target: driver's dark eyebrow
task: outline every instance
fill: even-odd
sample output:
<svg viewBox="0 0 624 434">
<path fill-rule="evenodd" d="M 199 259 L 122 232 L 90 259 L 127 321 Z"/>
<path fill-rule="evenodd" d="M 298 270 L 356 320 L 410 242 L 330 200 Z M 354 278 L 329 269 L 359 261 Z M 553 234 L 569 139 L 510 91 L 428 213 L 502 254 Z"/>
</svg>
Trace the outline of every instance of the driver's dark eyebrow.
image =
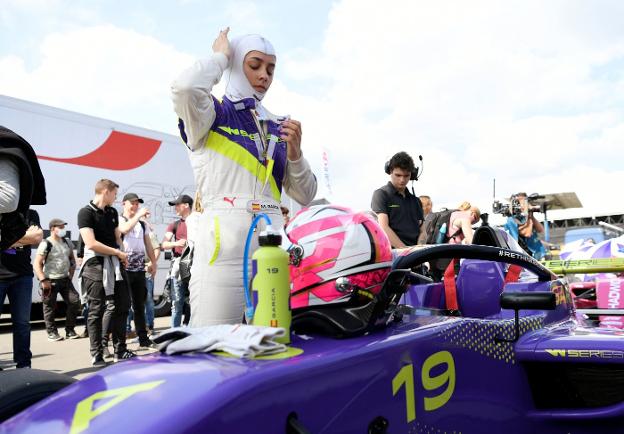
<svg viewBox="0 0 624 434">
<path fill-rule="evenodd" d="M 256 60 L 260 62 L 263 62 L 263 59 L 258 57 L 253 56 L 248 58 L 251 60 Z M 275 63 L 273 62 L 268 62 L 269 66 L 275 66 Z"/>
</svg>

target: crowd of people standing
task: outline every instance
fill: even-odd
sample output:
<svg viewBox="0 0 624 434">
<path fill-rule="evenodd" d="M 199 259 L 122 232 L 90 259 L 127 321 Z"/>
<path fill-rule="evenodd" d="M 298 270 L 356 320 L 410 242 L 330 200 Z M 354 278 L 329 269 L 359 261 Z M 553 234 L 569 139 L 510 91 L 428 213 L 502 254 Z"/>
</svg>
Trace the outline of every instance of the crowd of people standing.
<svg viewBox="0 0 624 434">
<path fill-rule="evenodd" d="M 80 235 L 77 248 L 67 237 L 67 221 L 54 217 L 48 224 L 49 236 L 44 239 L 38 213 L 32 209 L 27 212 L 29 228 L 21 239 L 10 248 L 1 252 L 0 271 L 0 289 L 8 294 L 12 318 L 13 352 L 17 368 L 31 367 L 30 328 L 33 276 L 37 277 L 42 302 L 44 321 L 49 342 L 88 337 L 92 364 L 97 367 L 106 366 L 106 358 L 112 358 L 114 362 L 134 357 L 135 353 L 127 349 L 126 341 L 133 320 L 140 349 L 154 346 L 149 336 L 154 332 L 154 314 L 153 291 L 158 259 L 162 250 L 173 250 L 173 258 L 179 257 L 186 244 L 185 218 L 189 216 L 192 199 L 185 195 L 170 203 L 180 217 L 168 227 L 161 242 L 149 221 L 150 211 L 141 205 L 145 201 L 134 193 L 126 193 L 121 202 L 123 209 L 121 214 L 113 207 L 119 187 L 114 181 L 102 179 L 95 184 L 93 199 L 78 211 L 77 219 Z M 181 313 L 188 304 L 188 295 L 174 279 L 172 295 L 174 316 L 172 326 L 181 325 Z M 61 335 L 57 329 L 55 316 L 58 295 L 66 303 L 65 334 Z M 82 311 L 85 321 L 85 330 L 80 335 L 76 329 L 76 323 Z M 79 288 L 74 288 L 74 274 L 79 271 Z M 31 265 L 31 250 L 34 246 L 37 250 Z M 112 341 L 113 351 L 108 350 Z"/>
</svg>

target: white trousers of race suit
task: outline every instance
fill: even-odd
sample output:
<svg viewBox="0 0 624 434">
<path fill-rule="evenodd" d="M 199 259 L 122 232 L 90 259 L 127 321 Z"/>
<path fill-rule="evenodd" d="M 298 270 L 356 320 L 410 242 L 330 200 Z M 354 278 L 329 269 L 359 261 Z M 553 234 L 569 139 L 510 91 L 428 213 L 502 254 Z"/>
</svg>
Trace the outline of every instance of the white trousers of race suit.
<svg viewBox="0 0 624 434">
<path fill-rule="evenodd" d="M 203 213 L 193 212 L 187 220 L 188 237 L 194 244 L 194 254 L 189 287 L 190 295 L 191 315 L 190 326 L 197 327 L 227 323 L 232 324 L 241 322 L 244 316 L 245 300 L 243 285 L 243 260 L 246 238 L 254 216 L 247 208 L 250 197 L 236 197 L 235 204 L 223 201 L 205 204 Z M 278 230 L 283 227 L 283 218 L 279 209 L 279 202 L 265 198 L 257 201 L 262 203 L 276 205 L 275 210 L 267 214 L 272 222 L 272 227 Z M 258 246 L 258 234 L 267 226 L 262 219 L 258 224 L 249 249 L 248 267 L 249 285 L 251 289 L 251 256 Z"/>
</svg>

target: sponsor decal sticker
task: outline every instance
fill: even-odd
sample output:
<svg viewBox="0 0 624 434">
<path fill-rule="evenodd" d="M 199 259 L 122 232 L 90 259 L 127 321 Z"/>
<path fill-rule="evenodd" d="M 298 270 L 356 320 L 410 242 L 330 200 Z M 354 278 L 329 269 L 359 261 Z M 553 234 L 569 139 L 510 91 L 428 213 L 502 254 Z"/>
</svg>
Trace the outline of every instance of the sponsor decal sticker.
<svg viewBox="0 0 624 434">
<path fill-rule="evenodd" d="M 531 257 L 527 255 L 520 253 L 509 251 L 503 249 L 499 249 L 499 256 L 502 257 L 508 257 L 506 258 L 516 259 L 531 263 L 535 265 L 541 265 L 538 261 Z"/>
<path fill-rule="evenodd" d="M 620 309 L 624 308 L 624 279 L 620 278 L 614 278 L 610 279 L 596 279 L 596 293 L 597 307 L 607 309 Z M 601 325 L 620 329 L 624 329 L 624 316 L 606 315 L 599 316 Z"/>
<path fill-rule="evenodd" d="M 149 391 L 164 383 L 164 380 L 149 382 L 97 392 L 80 401 L 77 405 L 74 414 L 70 430 L 70 434 L 79 434 L 89 429 L 90 424 L 94 419 L 137 393 Z"/>
<path fill-rule="evenodd" d="M 279 205 L 275 203 L 269 202 L 264 202 L 256 200 L 252 200 L 247 203 L 247 209 L 249 212 L 256 213 L 263 212 L 261 213 L 277 214 L 281 215 L 281 211 Z"/>
<path fill-rule="evenodd" d="M 611 359 L 624 359 L 624 351 L 613 350 L 581 349 L 545 349 L 544 351 L 554 357 L 571 358 L 588 358 Z"/>
</svg>

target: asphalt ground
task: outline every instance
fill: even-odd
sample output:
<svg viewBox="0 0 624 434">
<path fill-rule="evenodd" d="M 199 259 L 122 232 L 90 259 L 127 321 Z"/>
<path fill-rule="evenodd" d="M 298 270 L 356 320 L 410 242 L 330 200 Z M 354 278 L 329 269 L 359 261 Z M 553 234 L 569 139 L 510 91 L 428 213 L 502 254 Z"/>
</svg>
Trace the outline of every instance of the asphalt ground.
<svg viewBox="0 0 624 434">
<path fill-rule="evenodd" d="M 48 340 L 44 321 L 31 322 L 31 338 L 32 368 L 46 370 L 71 376 L 77 379 L 83 378 L 101 369 L 92 366 L 88 338 L 72 339 L 53 342 Z M 15 369 L 12 350 L 12 332 L 10 323 L 3 323 L 0 327 L 0 369 Z M 171 316 L 155 318 L 155 331 L 159 332 L 170 327 Z M 140 355 L 150 354 L 156 351 L 155 349 L 138 349 L 139 343 L 127 339 L 128 348 Z M 65 337 L 64 321 L 59 319 L 56 323 L 60 336 Z M 75 330 L 79 335 L 85 330 L 80 318 Z M 105 360 L 112 365 L 112 358 Z M 112 344 L 108 347 L 112 351 Z"/>
</svg>

